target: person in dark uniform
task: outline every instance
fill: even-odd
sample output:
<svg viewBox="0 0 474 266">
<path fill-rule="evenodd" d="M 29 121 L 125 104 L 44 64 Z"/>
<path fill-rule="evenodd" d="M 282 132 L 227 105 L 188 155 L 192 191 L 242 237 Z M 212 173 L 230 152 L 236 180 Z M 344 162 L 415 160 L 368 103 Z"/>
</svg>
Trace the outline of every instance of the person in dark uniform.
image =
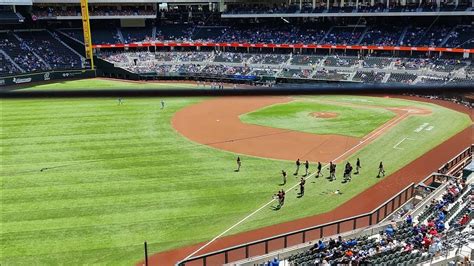
<svg viewBox="0 0 474 266">
<path fill-rule="evenodd" d="M 309 163 L 307 159 L 305 162 L 305 175 L 303 176 L 307 176 L 308 175 L 309 167 Z"/>
<path fill-rule="evenodd" d="M 120 98 L 118 98 L 118 105 L 122 105 L 123 104 L 123 100 L 120 96 Z"/>
<path fill-rule="evenodd" d="M 343 182 L 346 182 L 351 181 L 351 175 L 353 168 L 352 166 L 348 161 L 345 166 L 344 174 L 344 178 Z"/>
<path fill-rule="evenodd" d="M 333 164 L 331 161 L 330 164 L 330 168 L 329 166 L 330 170 L 329 168 L 330 172 L 330 181 L 336 180 L 336 164 Z"/>
<path fill-rule="evenodd" d="M 300 159 L 297 159 L 296 163 L 295 161 L 296 167 L 296 172 L 294 174 L 295 176 L 298 175 L 299 170 L 301 163 L 300 164 Z"/>
<path fill-rule="evenodd" d="M 236 171 L 239 172 L 241 167 L 241 160 L 239 156 L 238 155 L 236 162 L 237 162 L 237 166 L 238 166 Z"/>
<path fill-rule="evenodd" d="M 377 178 L 380 178 L 382 174 L 383 178 L 385 176 L 385 172 L 383 162 L 380 162 L 379 167 L 379 172 L 377 176 Z"/>
<path fill-rule="evenodd" d="M 273 199 L 277 198 L 278 200 L 278 204 L 277 208 L 281 208 L 282 204 L 282 196 L 281 191 L 278 191 L 278 193 L 274 194 Z"/>
<path fill-rule="evenodd" d="M 357 158 L 356 165 L 356 172 L 353 174 L 359 174 L 360 168 L 361 170 L 361 165 L 360 160 L 361 159 Z"/>
<path fill-rule="evenodd" d="M 281 173 L 282 173 L 283 181 L 283 185 L 285 185 L 287 180 L 287 175 L 286 171 L 282 170 Z"/>
<path fill-rule="evenodd" d="M 299 194 L 301 198 L 304 194 L 305 179 L 303 178 L 301 178 L 300 182 L 299 186 L 300 184 L 300 192 Z"/>
<path fill-rule="evenodd" d="M 282 188 L 281 193 L 281 206 L 285 205 L 284 204 L 285 198 L 285 192 Z"/>
<path fill-rule="evenodd" d="M 318 178 L 320 176 L 322 168 L 322 164 L 319 162 L 318 161 L 317 169 L 317 173 L 316 178 Z"/>
<path fill-rule="evenodd" d="M 278 204 L 277 208 L 280 209 L 284 204 L 285 194 L 284 190 L 279 190 L 281 191 L 277 191 L 279 192 L 273 196 L 278 198 Z"/>
</svg>

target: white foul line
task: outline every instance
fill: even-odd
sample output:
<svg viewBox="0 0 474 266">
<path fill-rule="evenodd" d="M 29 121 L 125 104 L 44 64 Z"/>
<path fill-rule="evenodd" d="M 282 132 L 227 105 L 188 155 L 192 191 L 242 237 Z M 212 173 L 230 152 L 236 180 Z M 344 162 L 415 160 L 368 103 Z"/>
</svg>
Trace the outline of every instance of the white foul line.
<svg viewBox="0 0 474 266">
<path fill-rule="evenodd" d="M 276 200 L 274 198 L 268 202 L 236 223 L 199 248 L 183 259 L 184 260 L 188 259 L 197 253 L 202 250 L 234 228 L 242 223 L 270 204 Z M 332 161 L 336 161 L 345 155 L 366 142 L 376 136 L 386 128 L 389 127 L 400 120 L 404 119 L 409 113 L 409 111 L 398 118 L 389 123 L 376 131 L 371 135 L 337 157 Z M 297 183 L 285 191 L 288 192 L 295 188 L 299 183 Z M 305 180 L 315 175 L 316 171 L 306 177 Z M 327 167 L 330 164 L 326 164 L 323 168 Z"/>
<path fill-rule="evenodd" d="M 413 140 L 411 141 L 416 140 L 411 138 L 406 137 L 392 147 L 395 149 L 403 150 L 403 148 L 399 148 L 398 146 L 403 142 L 406 140 Z"/>
<path fill-rule="evenodd" d="M 398 148 L 398 144 L 399 145 L 408 138 L 404 137 L 406 138 L 403 139 L 392 147 L 395 149 L 398 149 L 403 150 L 403 148 Z"/>
</svg>

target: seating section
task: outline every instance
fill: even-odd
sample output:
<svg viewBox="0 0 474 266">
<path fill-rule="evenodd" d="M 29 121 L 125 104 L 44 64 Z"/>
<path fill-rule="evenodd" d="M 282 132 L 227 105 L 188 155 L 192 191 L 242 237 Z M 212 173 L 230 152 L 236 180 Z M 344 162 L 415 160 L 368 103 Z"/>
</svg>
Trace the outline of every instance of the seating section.
<svg viewBox="0 0 474 266">
<path fill-rule="evenodd" d="M 208 65 L 202 69 L 201 73 L 208 74 L 211 76 L 225 76 L 228 68 L 227 67 L 226 65 Z"/>
<path fill-rule="evenodd" d="M 265 69 L 254 69 L 254 71 L 250 73 L 256 76 L 271 77 L 275 77 L 277 75 L 278 71 L 278 70 L 267 68 L 263 68 Z"/>
<path fill-rule="evenodd" d="M 235 63 L 242 63 L 247 61 L 252 56 L 251 54 L 235 53 L 221 52 L 216 55 L 214 59 L 214 62 L 218 62 Z"/>
<path fill-rule="evenodd" d="M 83 31 L 82 29 L 62 29 L 60 30 L 63 34 L 64 33 L 70 37 L 82 43 L 84 42 L 84 38 Z M 92 39 L 93 43 L 98 43 L 93 40 Z"/>
<path fill-rule="evenodd" d="M 176 69 L 188 69 L 187 63 L 199 64 L 200 68 L 191 68 L 192 73 L 206 75 L 267 75 L 285 78 L 302 78 L 338 81 L 350 81 L 370 83 L 404 83 L 413 84 L 420 83 L 441 84 L 448 83 L 465 84 L 473 80 L 472 66 L 469 61 L 459 59 L 437 58 L 393 58 L 370 56 L 365 57 L 361 56 L 325 55 L 312 54 L 304 55 L 253 53 L 237 53 L 217 51 L 210 52 L 182 51 L 180 52 L 148 52 L 102 53 L 101 57 L 117 66 L 142 73 L 154 72 L 157 66 L 161 64 L 170 65 L 176 65 L 171 72 L 177 73 Z"/>
<path fill-rule="evenodd" d="M 246 66 L 228 66 L 226 72 L 226 74 L 230 75 L 241 76 L 248 76 L 252 70 L 250 67 Z"/>
<path fill-rule="evenodd" d="M 291 64 L 296 65 L 307 65 L 305 66 L 319 64 L 323 59 L 324 58 L 323 56 L 305 55 L 295 55 L 292 57 Z"/>
<path fill-rule="evenodd" d="M 11 33 L 0 33 L 0 48 L 10 56 L 14 61 L 21 68 L 26 72 L 31 72 L 46 71 L 51 69 L 45 65 L 39 58 L 35 56 L 25 40 L 19 40 Z"/>
<path fill-rule="evenodd" d="M 336 44 L 343 45 L 358 44 L 361 37 L 365 29 L 366 28 L 360 27 L 335 27 L 324 37 L 326 38 L 322 39 L 321 43 L 325 44 L 329 44 L 336 45 Z"/>
<path fill-rule="evenodd" d="M 211 42 L 220 38 L 226 30 L 227 29 L 226 27 L 216 26 L 197 26 L 193 28 L 191 39 L 196 41 L 207 42 Z"/>
<path fill-rule="evenodd" d="M 284 63 L 290 59 L 289 55 L 285 54 L 256 54 L 250 59 L 250 63 L 261 64 L 267 64 L 276 65 Z"/>
<path fill-rule="evenodd" d="M 446 190 L 439 198 L 433 200 L 418 217 L 412 217 L 408 215 L 403 219 L 386 225 L 383 231 L 357 237 L 344 238 L 339 235 L 336 239 L 331 238 L 324 240 L 315 241 L 312 247 L 305 248 L 301 251 L 288 256 L 284 260 L 292 265 L 414 265 L 425 262 L 429 262 L 434 258 L 442 255 L 460 246 L 468 244 L 470 232 L 465 227 L 471 219 L 471 205 L 468 199 L 472 192 L 472 187 L 467 185 L 460 179 L 453 179 L 448 182 Z"/>
<path fill-rule="evenodd" d="M 474 38 L 471 36 L 474 36 L 474 28 L 471 24 L 467 26 L 459 26 L 457 27 L 450 33 L 446 43 L 444 46 L 454 48 L 473 48 L 474 46 Z"/>
<path fill-rule="evenodd" d="M 48 64 L 49 64 L 51 69 L 60 70 L 79 69 L 83 68 L 82 67 L 81 57 L 72 51 L 62 43 L 55 38 L 50 34 L 44 31 L 32 31 L 30 32 L 19 32 L 17 33 L 20 38 L 24 40 L 26 44 L 30 47 L 35 47 L 34 51 Z"/>
<path fill-rule="evenodd" d="M 177 70 L 178 73 L 200 73 L 202 68 L 202 65 L 196 64 L 182 64 L 184 65 L 179 65 L 176 70 Z"/>
<path fill-rule="evenodd" d="M 452 27 L 448 26 L 438 25 L 433 25 L 430 27 L 408 27 L 405 36 L 400 44 L 404 46 L 421 46 L 440 47 L 445 39 L 448 35 L 452 28 Z"/>
<path fill-rule="evenodd" d="M 391 64 L 392 60 L 391 58 L 377 57 L 366 57 L 368 58 L 364 58 L 363 65 L 364 68 L 377 68 L 381 69 L 382 68 L 386 68 Z"/>
<path fill-rule="evenodd" d="M 380 26 L 376 26 L 369 29 L 364 35 L 360 43 L 362 45 L 367 45 L 390 46 L 399 46 L 399 40 L 402 35 L 404 28 L 400 27 L 390 27 L 386 26 L 384 27 Z"/>
<path fill-rule="evenodd" d="M 466 66 L 466 62 L 464 62 L 458 59 L 435 59 L 437 60 L 433 60 L 433 65 L 434 65 L 432 69 L 442 72 L 451 72 L 457 70 Z"/>
<path fill-rule="evenodd" d="M 390 83 L 394 82 L 395 83 L 405 83 L 410 84 L 414 82 L 417 77 L 415 74 L 407 73 L 392 73 L 389 78 L 388 81 Z"/>
<path fill-rule="evenodd" d="M 203 42 L 211 42 L 220 43 L 224 42 L 251 43 L 291 44 L 346 45 L 409 46 L 456 47 L 469 48 L 474 48 L 473 29 L 472 25 L 451 25 L 437 24 L 429 26 L 394 26 L 390 25 L 380 26 L 374 23 L 363 26 L 332 26 L 328 24 L 308 23 L 282 24 L 278 23 L 272 24 L 264 23 L 239 23 L 228 25 L 224 22 L 209 26 L 186 24 L 162 24 L 156 26 L 156 36 L 152 36 L 153 26 L 131 28 L 125 27 L 119 28 L 113 23 L 108 27 L 102 24 L 95 24 L 91 25 L 93 44 L 108 44 L 127 43 L 147 41 Z M 82 33 L 80 29 L 63 29 L 62 31 L 82 42 Z"/>
<path fill-rule="evenodd" d="M 331 13 L 347 13 L 358 12 L 362 13 L 385 12 L 435 12 L 439 8 L 440 11 L 466 11 L 470 5 L 460 3 L 456 6 L 453 4 L 440 3 L 438 7 L 435 2 L 411 3 L 402 4 L 398 2 L 391 3 L 389 8 L 383 3 L 376 3 L 372 6 L 365 3 L 359 3 L 358 9 L 350 2 L 343 7 L 333 6 L 326 7 L 324 6 L 314 6 L 310 3 L 306 3 L 301 6 L 293 4 L 274 4 L 274 5 L 259 3 L 261 4 L 230 4 L 225 14 L 283 14 L 306 13 L 320 13 L 324 12 Z"/>
<path fill-rule="evenodd" d="M 321 70 L 317 70 L 315 74 L 314 73 L 313 78 L 317 79 L 326 80 L 341 81 L 348 80 L 349 76 L 350 78 L 350 73 L 337 71 L 338 70 L 329 70 L 323 69 Z"/>
<path fill-rule="evenodd" d="M 144 42 L 148 42 L 153 40 L 152 35 L 152 28 L 121 28 L 122 35 L 124 39 L 125 43 Z"/>
<path fill-rule="evenodd" d="M 50 33 L 43 30 L 38 31 L 0 32 L 0 49 L 18 65 L 19 69 L 15 66 L 2 54 L 2 67 L 2 75 L 7 74 L 11 74 L 41 72 L 53 70 L 66 70 L 79 69 L 83 68 L 84 60 L 80 55 L 75 53 L 64 43 L 60 41 L 55 33 Z"/>
<path fill-rule="evenodd" d="M 22 72 L 17 68 L 15 66 L 11 61 L 7 59 L 1 51 L 0 52 L 0 76 L 7 76 L 20 73 Z"/>
<path fill-rule="evenodd" d="M 115 28 L 103 29 L 102 29 L 91 27 L 91 30 L 92 40 L 94 44 L 110 44 L 123 43 L 123 42 L 120 38 L 116 29 Z"/>
<path fill-rule="evenodd" d="M 289 78 L 310 78 L 312 73 L 312 70 L 308 69 L 283 69 L 280 76 L 282 77 Z"/>
<path fill-rule="evenodd" d="M 89 16 L 94 16 L 152 16 L 156 15 L 156 13 L 151 6 L 121 6 L 120 9 L 115 6 L 89 6 Z M 60 6 L 62 7 L 54 6 L 41 6 L 33 5 L 32 15 L 36 18 L 54 18 L 60 16 L 81 16 L 81 12 L 80 7 L 74 6 Z"/>
<path fill-rule="evenodd" d="M 360 81 L 366 83 L 380 83 L 386 74 L 383 72 L 372 72 L 374 71 L 369 72 L 357 71 L 354 77 L 353 78 L 354 81 Z"/>
<path fill-rule="evenodd" d="M 161 41 L 178 41 L 176 42 L 190 41 L 192 40 L 193 28 L 193 27 L 189 25 L 185 25 L 165 24 L 167 25 L 162 25 L 157 27 L 156 38 L 156 40 Z"/>
<path fill-rule="evenodd" d="M 324 62 L 325 67 L 326 66 L 335 67 L 347 67 L 354 66 L 359 63 L 359 59 L 356 57 L 343 56 L 339 56 L 335 55 L 337 56 L 328 56 Z"/>
<path fill-rule="evenodd" d="M 431 60 L 428 58 L 400 58 L 396 59 L 394 64 L 395 68 L 401 69 L 412 70 L 429 69 L 432 65 Z"/>
</svg>

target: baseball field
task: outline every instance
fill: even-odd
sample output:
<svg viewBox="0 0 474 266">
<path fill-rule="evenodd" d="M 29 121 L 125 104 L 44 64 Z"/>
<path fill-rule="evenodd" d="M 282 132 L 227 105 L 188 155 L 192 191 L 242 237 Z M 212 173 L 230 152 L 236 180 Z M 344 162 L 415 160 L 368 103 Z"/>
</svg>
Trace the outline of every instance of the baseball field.
<svg viewBox="0 0 474 266">
<path fill-rule="evenodd" d="M 143 241 L 148 241 L 150 254 L 210 240 L 222 233 L 229 235 L 327 212 L 337 207 L 387 177 L 377 178 L 379 161 L 383 161 L 388 176 L 471 125 L 472 121 L 468 115 L 434 104 L 403 99 L 347 95 L 343 96 L 325 96 L 202 98 L 125 98 L 120 106 L 115 98 L 39 99 L 2 99 L 1 154 L 1 265 L 90 264 L 131 265 L 142 259 Z M 79 83 L 62 83 L 54 85 L 42 85 L 32 89 L 95 88 L 126 87 L 131 85 L 105 83 L 88 79 Z M 294 160 L 310 160 L 310 169 L 304 197 L 297 197 L 297 183 L 304 173 L 304 168 L 294 177 Z M 347 183 L 342 183 L 343 164 L 348 161 L 354 164 L 357 157 L 362 161 L 362 172 Z M 331 182 L 325 166 L 323 178 L 314 177 L 314 164 L 320 160 L 324 166 L 332 160 L 338 164 L 336 180 Z M 271 196 L 282 188 L 288 192 L 285 206 L 277 211 Z M 289 173 L 287 185 L 282 185 L 281 169 Z M 242 159 L 242 171 L 235 172 L 237 155 Z M 161 108 L 162 99 L 166 107 Z"/>
</svg>

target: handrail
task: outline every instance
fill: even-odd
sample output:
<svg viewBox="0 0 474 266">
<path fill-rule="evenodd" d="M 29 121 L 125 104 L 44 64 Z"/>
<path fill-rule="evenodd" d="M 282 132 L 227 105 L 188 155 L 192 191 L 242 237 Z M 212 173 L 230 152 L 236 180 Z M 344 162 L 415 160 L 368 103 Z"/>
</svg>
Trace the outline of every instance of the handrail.
<svg viewBox="0 0 474 266">
<path fill-rule="evenodd" d="M 357 229 L 356 222 L 359 218 L 369 217 L 369 226 L 372 225 L 373 214 L 377 214 L 376 219 L 377 224 L 379 221 L 379 214 L 380 210 L 385 209 L 384 215 L 387 217 L 387 206 L 391 201 L 393 207 L 397 198 L 398 198 L 399 203 L 398 207 L 402 206 L 401 199 L 403 194 L 405 193 L 405 203 L 414 195 L 415 183 L 412 183 L 406 187 L 371 211 L 369 212 L 330 222 L 288 232 L 274 236 L 242 244 L 192 257 L 178 262 L 176 265 L 185 265 L 185 263 L 202 259 L 205 266 L 206 262 L 206 258 L 221 254 L 225 254 L 226 264 L 228 257 L 228 252 L 243 248 L 245 248 L 247 259 L 248 257 L 248 248 L 251 246 L 263 243 L 266 245 L 265 254 L 268 254 L 267 247 L 268 242 L 277 239 L 285 239 L 285 249 L 286 247 L 286 239 L 290 236 L 301 234 L 303 239 L 302 243 L 305 243 L 305 233 L 314 230 L 319 229 L 321 230 L 329 226 L 338 225 L 337 234 L 339 234 L 339 225 L 345 222 L 354 221 L 353 230 Z M 465 149 L 450 160 L 442 167 L 438 169 L 438 173 L 431 174 L 418 184 L 420 184 L 426 181 L 430 178 L 434 178 L 443 170 L 452 170 L 453 167 L 458 165 L 458 163 L 472 155 L 474 150 L 474 144 L 471 144 L 471 146 Z M 408 191 L 412 190 L 409 198 Z M 391 213 L 395 210 L 392 208 Z"/>
</svg>

